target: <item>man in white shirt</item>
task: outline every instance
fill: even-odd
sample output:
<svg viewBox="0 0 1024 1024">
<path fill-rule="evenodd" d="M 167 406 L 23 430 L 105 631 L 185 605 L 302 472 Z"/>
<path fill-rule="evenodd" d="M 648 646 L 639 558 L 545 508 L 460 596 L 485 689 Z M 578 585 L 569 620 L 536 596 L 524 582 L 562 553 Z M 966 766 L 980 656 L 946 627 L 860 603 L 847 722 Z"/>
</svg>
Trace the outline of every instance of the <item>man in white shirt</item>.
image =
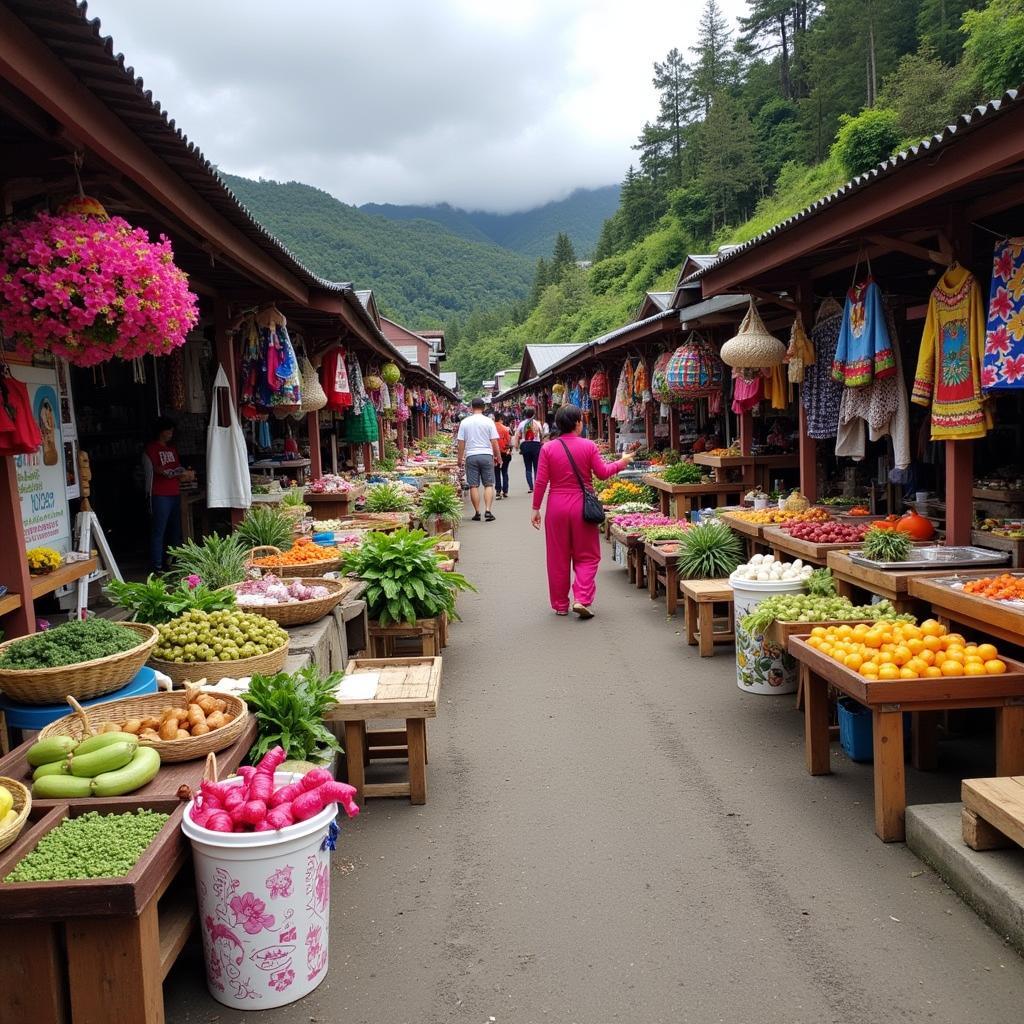
<svg viewBox="0 0 1024 1024">
<path fill-rule="evenodd" d="M 457 457 L 460 468 L 464 466 L 474 509 L 473 521 L 480 521 L 480 487 L 482 482 L 484 494 L 484 519 L 489 522 L 495 519 L 491 509 L 494 497 L 495 467 L 500 463 L 499 436 L 494 421 L 482 414 L 486 404 L 482 398 L 476 398 L 471 402 L 472 414 L 461 421 L 457 436 Z"/>
</svg>

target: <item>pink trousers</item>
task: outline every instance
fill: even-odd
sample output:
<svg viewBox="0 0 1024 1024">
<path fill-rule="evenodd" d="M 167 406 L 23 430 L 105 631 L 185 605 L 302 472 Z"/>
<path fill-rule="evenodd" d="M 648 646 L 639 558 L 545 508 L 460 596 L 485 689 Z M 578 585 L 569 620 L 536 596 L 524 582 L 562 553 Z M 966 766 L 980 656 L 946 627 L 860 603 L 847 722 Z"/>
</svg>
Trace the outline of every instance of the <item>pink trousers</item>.
<svg viewBox="0 0 1024 1024">
<path fill-rule="evenodd" d="M 595 595 L 595 580 L 601 557 L 600 532 L 597 526 L 584 522 L 582 515 L 583 496 L 577 488 L 573 492 L 551 490 L 548 495 L 545 522 L 546 552 L 550 602 L 554 611 L 567 611 L 569 606 L 570 572 L 575 576 L 572 586 L 574 599 L 584 605 L 591 605 Z"/>
</svg>

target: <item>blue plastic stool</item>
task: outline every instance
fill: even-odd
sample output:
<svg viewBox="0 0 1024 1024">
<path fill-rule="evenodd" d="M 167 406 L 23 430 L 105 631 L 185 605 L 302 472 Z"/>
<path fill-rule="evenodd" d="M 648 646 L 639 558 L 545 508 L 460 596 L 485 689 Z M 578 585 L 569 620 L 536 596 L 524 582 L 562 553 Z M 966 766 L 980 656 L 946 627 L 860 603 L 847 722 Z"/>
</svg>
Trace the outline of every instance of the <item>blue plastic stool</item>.
<svg viewBox="0 0 1024 1024">
<path fill-rule="evenodd" d="M 25 731 L 39 731 L 52 722 L 70 713 L 71 709 L 68 704 L 41 705 L 31 705 L 12 701 L 0 694 L 0 712 L 4 715 L 8 726 Z M 158 688 L 154 670 L 144 666 L 130 682 L 120 689 L 100 697 L 78 702 L 84 707 L 92 706 L 112 700 L 128 697 L 156 693 Z"/>
</svg>

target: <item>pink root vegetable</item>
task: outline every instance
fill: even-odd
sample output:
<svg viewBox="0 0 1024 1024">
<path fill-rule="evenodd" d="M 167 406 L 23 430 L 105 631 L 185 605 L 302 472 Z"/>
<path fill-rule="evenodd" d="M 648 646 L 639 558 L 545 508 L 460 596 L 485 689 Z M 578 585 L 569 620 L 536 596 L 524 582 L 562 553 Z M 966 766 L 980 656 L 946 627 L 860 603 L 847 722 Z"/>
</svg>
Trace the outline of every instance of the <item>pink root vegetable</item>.
<svg viewBox="0 0 1024 1024">
<path fill-rule="evenodd" d="M 204 802 L 201 804 L 197 803 L 193 804 L 190 816 L 194 823 L 202 827 L 205 827 L 208 819 L 216 808 L 210 807 Z"/>
<path fill-rule="evenodd" d="M 256 824 L 254 828 L 254 832 L 274 831 L 274 826 L 269 823 L 265 818 L 264 820 Z"/>
<path fill-rule="evenodd" d="M 316 768 L 308 772 L 297 781 L 285 786 L 281 787 L 274 792 L 268 802 L 268 806 L 272 808 L 292 801 L 302 793 L 316 788 L 326 782 L 333 781 L 333 777 L 328 769 L 322 768 Z"/>
<path fill-rule="evenodd" d="M 267 816 L 268 811 L 266 802 L 258 799 L 254 799 L 248 801 L 240 807 L 237 820 L 244 824 L 255 826 L 262 822 Z"/>
<path fill-rule="evenodd" d="M 267 815 L 265 822 L 270 828 L 277 829 L 282 829 L 295 823 L 291 804 L 282 804 L 270 810 Z"/>
<path fill-rule="evenodd" d="M 331 804 L 336 802 L 342 804 L 349 816 L 354 816 L 359 810 L 353 799 L 356 790 L 347 784 L 332 781 L 321 785 L 317 788 L 299 796 L 291 804 L 292 814 L 296 821 L 306 820 L 314 816 Z"/>
<path fill-rule="evenodd" d="M 248 799 L 255 800 L 269 801 L 274 791 L 274 776 L 277 768 L 281 765 L 287 756 L 283 747 L 277 746 L 267 752 L 260 761 L 250 781 Z"/>
<path fill-rule="evenodd" d="M 237 770 L 236 774 L 243 778 L 247 786 L 250 782 L 257 769 L 255 766 L 240 766 Z"/>
<path fill-rule="evenodd" d="M 223 802 L 228 793 L 232 791 L 235 787 L 227 785 L 223 783 L 216 783 L 209 781 L 202 781 L 200 788 L 204 803 L 208 803 L 211 808 L 219 808 L 223 807 Z"/>
<path fill-rule="evenodd" d="M 231 790 L 224 798 L 222 802 L 222 808 L 232 814 L 246 802 L 246 795 L 244 791 L 244 787 L 238 786 L 234 786 Z"/>
<path fill-rule="evenodd" d="M 230 814 L 222 810 L 212 810 L 206 821 L 205 826 L 209 830 L 217 832 L 230 832 L 234 831 L 234 824 Z"/>
</svg>

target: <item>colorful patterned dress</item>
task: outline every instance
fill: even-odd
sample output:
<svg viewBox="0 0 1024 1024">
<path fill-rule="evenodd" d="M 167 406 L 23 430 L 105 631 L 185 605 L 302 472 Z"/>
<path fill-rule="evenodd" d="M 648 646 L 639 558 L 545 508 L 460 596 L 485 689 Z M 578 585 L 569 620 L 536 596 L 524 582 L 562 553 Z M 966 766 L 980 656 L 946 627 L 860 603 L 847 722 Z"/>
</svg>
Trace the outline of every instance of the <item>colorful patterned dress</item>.
<svg viewBox="0 0 1024 1024">
<path fill-rule="evenodd" d="M 875 380 L 895 375 L 895 363 L 891 340 L 887 329 L 880 289 L 873 278 L 869 277 L 848 291 L 842 324 L 832 369 L 833 377 L 848 387 L 861 387 Z"/>
<path fill-rule="evenodd" d="M 1024 237 L 998 241 L 995 246 L 982 374 L 982 388 L 987 389 L 1005 389 L 1024 388 Z"/>
<path fill-rule="evenodd" d="M 981 393 L 981 364 L 985 339 L 983 306 L 979 287 L 973 275 L 964 267 L 954 264 L 942 276 L 932 292 L 922 337 L 911 400 L 916 404 L 931 408 L 931 440 L 973 439 L 985 436 L 992 423 Z"/>
<path fill-rule="evenodd" d="M 822 304 L 811 332 L 811 338 L 816 351 L 816 361 L 805 368 L 805 378 L 800 391 L 807 418 L 807 433 L 810 438 L 818 440 L 836 439 L 843 385 L 832 377 L 832 370 L 843 318 L 843 310 L 834 299 L 828 298 Z"/>
</svg>

